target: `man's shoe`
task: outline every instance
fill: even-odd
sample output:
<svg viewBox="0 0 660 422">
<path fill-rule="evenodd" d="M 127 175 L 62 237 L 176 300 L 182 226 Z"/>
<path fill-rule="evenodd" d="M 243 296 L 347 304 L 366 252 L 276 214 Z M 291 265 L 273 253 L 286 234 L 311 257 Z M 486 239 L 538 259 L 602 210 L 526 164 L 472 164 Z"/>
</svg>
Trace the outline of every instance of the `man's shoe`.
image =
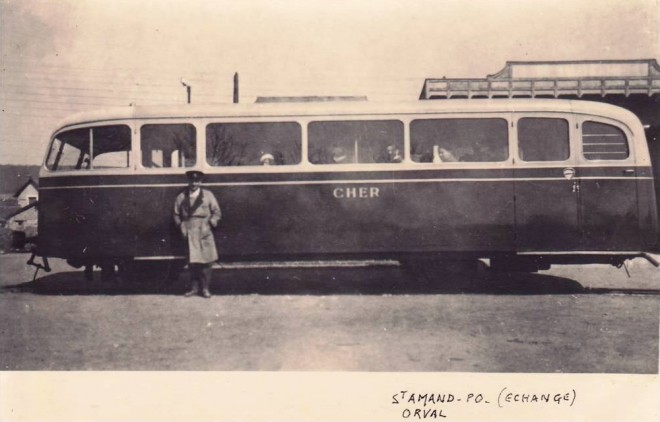
<svg viewBox="0 0 660 422">
<path fill-rule="evenodd" d="M 189 297 L 194 296 L 198 294 L 198 290 L 194 289 L 189 291 L 185 293 L 184 292 L 184 297 Z"/>
<path fill-rule="evenodd" d="M 205 298 L 211 298 L 212 295 L 211 294 L 209 290 L 203 290 L 202 295 Z"/>
</svg>

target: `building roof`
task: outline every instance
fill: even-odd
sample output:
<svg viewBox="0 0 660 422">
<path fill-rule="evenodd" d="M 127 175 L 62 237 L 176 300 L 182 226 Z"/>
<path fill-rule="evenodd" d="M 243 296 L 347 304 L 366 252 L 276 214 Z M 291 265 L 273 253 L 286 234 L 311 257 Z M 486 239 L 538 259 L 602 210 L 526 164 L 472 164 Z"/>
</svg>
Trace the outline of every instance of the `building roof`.
<svg viewBox="0 0 660 422">
<path fill-rule="evenodd" d="M 17 210 L 5 217 L 6 220 L 8 220 L 28 210 L 33 207 L 37 207 L 38 201 L 36 201 L 32 203 Z"/>
<path fill-rule="evenodd" d="M 36 189 L 38 190 L 38 184 L 30 177 L 16 192 L 16 193 L 12 196 L 16 198 L 19 197 L 22 192 L 30 185 L 31 185 Z"/>
</svg>

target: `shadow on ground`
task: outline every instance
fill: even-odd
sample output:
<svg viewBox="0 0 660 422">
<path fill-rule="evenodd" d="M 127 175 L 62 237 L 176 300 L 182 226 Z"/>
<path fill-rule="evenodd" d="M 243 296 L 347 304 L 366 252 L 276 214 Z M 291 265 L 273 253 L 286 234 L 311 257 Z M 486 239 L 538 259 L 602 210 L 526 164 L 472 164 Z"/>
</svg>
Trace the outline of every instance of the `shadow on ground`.
<svg viewBox="0 0 660 422">
<path fill-rule="evenodd" d="M 409 273 L 400 267 L 394 266 L 374 267 L 330 268 L 281 268 L 217 269 L 213 271 L 212 293 L 216 295 L 327 295 L 360 294 L 366 295 L 443 294 L 543 295 L 558 294 L 614 293 L 659 295 L 658 290 L 586 288 L 573 279 L 532 273 L 507 273 L 486 271 L 481 273 L 448 273 L 422 277 Z M 85 281 L 82 272 L 76 271 L 43 276 L 35 281 L 6 286 L 0 291 L 49 295 L 89 295 L 182 294 L 186 288 L 187 272 L 183 272 L 176 283 L 167 283 L 162 281 L 137 283 L 128 285 L 119 279 L 114 282 L 101 282 L 99 274 L 95 274 L 93 281 Z"/>
</svg>

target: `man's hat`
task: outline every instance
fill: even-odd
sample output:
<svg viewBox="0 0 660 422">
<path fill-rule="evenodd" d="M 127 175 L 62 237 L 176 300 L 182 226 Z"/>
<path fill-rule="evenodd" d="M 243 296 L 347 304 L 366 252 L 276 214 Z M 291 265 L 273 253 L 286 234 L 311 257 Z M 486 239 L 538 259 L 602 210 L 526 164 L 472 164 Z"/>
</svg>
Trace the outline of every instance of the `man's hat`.
<svg viewBox="0 0 660 422">
<path fill-rule="evenodd" d="M 198 170 L 190 170 L 185 173 L 189 181 L 202 181 L 204 176 L 204 173 Z"/>
</svg>

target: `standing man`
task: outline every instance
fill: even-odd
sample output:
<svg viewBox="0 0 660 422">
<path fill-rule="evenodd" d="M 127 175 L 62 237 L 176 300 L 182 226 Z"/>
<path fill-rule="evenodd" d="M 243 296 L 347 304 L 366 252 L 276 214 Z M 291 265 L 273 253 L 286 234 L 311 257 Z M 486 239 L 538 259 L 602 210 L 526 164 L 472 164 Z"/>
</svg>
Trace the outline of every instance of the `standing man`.
<svg viewBox="0 0 660 422">
<path fill-rule="evenodd" d="M 218 260 L 218 256 L 213 231 L 221 218 L 221 211 L 215 196 L 208 190 L 201 188 L 204 175 L 201 171 L 192 170 L 185 173 L 188 179 L 188 187 L 177 196 L 174 206 L 174 220 L 183 238 L 187 244 L 188 261 L 192 286 L 190 291 L 186 292 L 184 296 L 188 297 L 198 294 L 201 286 L 202 297 L 210 298 L 211 294 L 209 289 L 212 263 Z"/>
</svg>

